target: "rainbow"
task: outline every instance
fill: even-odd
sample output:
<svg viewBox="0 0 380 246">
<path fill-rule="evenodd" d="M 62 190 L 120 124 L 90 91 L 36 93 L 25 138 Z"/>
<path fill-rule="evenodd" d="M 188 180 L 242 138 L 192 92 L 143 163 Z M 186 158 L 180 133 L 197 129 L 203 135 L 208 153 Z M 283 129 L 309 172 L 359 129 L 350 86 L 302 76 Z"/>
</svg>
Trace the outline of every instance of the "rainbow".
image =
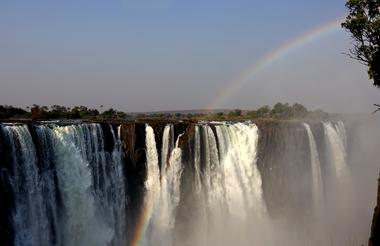
<svg viewBox="0 0 380 246">
<path fill-rule="evenodd" d="M 235 80 L 222 90 L 218 95 L 211 103 L 208 109 L 214 109 L 216 108 L 229 97 L 234 94 L 251 79 L 276 61 L 290 53 L 294 50 L 299 48 L 315 40 L 331 33 L 339 29 L 340 25 L 344 18 L 338 18 L 308 32 L 290 41 L 268 53 L 262 57 L 255 63 L 251 66 Z M 144 199 L 144 203 L 136 223 L 134 232 L 131 239 L 131 246 L 140 246 L 153 212 L 158 196 L 159 191 L 155 190 L 148 190 Z"/>
<path fill-rule="evenodd" d="M 138 246 L 142 244 L 142 241 L 152 216 L 154 208 L 155 207 L 157 202 L 157 198 L 159 197 L 159 189 L 153 189 L 155 188 L 148 190 L 147 189 L 144 199 L 144 203 L 139 215 L 138 219 L 137 219 L 134 231 L 132 235 L 131 241 L 130 244 L 132 246 Z M 156 188 L 161 185 L 158 183 L 153 184 Z"/>
<path fill-rule="evenodd" d="M 305 33 L 269 52 L 263 56 L 241 74 L 238 78 L 234 80 L 230 83 L 223 89 L 220 92 L 210 103 L 207 109 L 215 109 L 221 106 L 224 101 L 233 95 L 242 87 L 247 83 L 255 76 L 267 68 L 275 62 L 293 51 L 302 47 L 315 40 L 323 37 L 340 29 L 340 24 L 343 22 L 344 18 L 340 17 L 324 24 Z"/>
<path fill-rule="evenodd" d="M 139 216 L 139 217 L 135 226 L 135 229 L 131 239 L 131 246 L 138 246 L 140 245 L 150 220 L 152 213 L 154 205 L 152 203 L 153 201 L 149 200 L 151 201 L 144 201 L 144 204 Z"/>
</svg>

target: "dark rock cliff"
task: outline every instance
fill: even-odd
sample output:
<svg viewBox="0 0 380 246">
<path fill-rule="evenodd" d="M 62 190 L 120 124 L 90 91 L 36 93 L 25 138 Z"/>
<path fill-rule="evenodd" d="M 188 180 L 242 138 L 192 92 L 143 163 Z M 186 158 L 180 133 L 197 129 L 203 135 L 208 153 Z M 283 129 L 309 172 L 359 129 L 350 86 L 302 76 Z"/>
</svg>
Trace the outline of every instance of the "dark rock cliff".
<svg viewBox="0 0 380 246">
<path fill-rule="evenodd" d="M 274 122 L 263 124 L 259 124 L 260 133 L 258 147 L 258 158 L 257 163 L 262 177 L 263 195 L 269 212 L 271 216 L 286 215 L 296 214 L 300 217 L 299 211 L 308 211 L 310 206 L 310 200 L 311 189 L 309 180 L 311 179 L 309 170 L 310 164 L 310 149 L 307 134 L 305 129 L 301 124 L 289 122 L 286 123 Z"/>
<path fill-rule="evenodd" d="M 11 180 L 8 179 L 9 175 L 8 173 L 11 169 L 10 165 L 11 161 L 11 151 L 8 144 L 6 142 L 8 141 L 5 137 L 0 127 L 0 195 L 1 199 L 0 204 L 0 239 L 2 245 L 12 245 L 14 234 L 13 228 L 9 219 L 12 213 L 12 208 L 14 208 L 13 193 L 11 184 Z"/>
<path fill-rule="evenodd" d="M 378 185 L 377 201 L 377 205 L 375 208 L 372 222 L 371 231 L 371 235 L 369 241 L 369 246 L 376 246 L 380 245 L 380 176 L 379 174 Z"/>
</svg>

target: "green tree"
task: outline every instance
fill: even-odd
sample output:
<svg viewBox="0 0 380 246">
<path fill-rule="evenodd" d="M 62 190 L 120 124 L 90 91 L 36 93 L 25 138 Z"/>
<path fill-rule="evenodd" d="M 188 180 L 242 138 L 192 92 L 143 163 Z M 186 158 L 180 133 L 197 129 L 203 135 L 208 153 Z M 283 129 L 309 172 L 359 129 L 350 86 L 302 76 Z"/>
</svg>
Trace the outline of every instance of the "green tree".
<svg viewBox="0 0 380 246">
<path fill-rule="evenodd" d="M 104 118 L 116 118 L 117 114 L 117 111 L 112 108 L 109 109 L 105 111 L 101 114 Z"/>
<path fill-rule="evenodd" d="M 66 107 L 58 105 L 54 105 L 50 107 L 52 112 L 54 112 L 58 114 L 67 114 L 68 110 Z"/>
<path fill-rule="evenodd" d="M 4 105 L 0 105 L 0 119 L 8 119 L 13 117 L 18 118 L 22 117 L 20 118 L 28 117 L 28 113 L 23 109 L 14 107 L 12 106 Z"/>
<path fill-rule="evenodd" d="M 288 103 L 283 103 L 285 104 L 280 103 L 276 103 L 270 113 L 273 118 L 287 119 L 292 117 L 292 109 L 289 105 Z"/>
<path fill-rule="evenodd" d="M 353 48 L 349 50 L 349 56 L 359 61 L 368 67 L 368 74 L 370 79 L 373 79 L 375 86 L 380 87 L 380 10 L 380 0 L 348 0 L 346 3 L 349 13 L 342 25 L 342 27 L 349 31 L 354 42 L 353 44 Z"/>
<path fill-rule="evenodd" d="M 271 109 L 268 105 L 264 105 L 266 106 L 263 106 L 258 109 L 257 108 L 256 114 L 257 112 L 257 117 L 262 118 L 266 118 L 270 116 L 270 113 Z"/>
<path fill-rule="evenodd" d="M 31 113 L 31 117 L 33 120 L 40 119 L 48 119 L 47 113 L 49 110 L 47 106 L 42 106 L 34 104 L 33 105 L 30 109 Z"/>
<path fill-rule="evenodd" d="M 308 111 L 306 107 L 301 104 L 297 103 L 295 103 L 294 105 L 293 103 L 292 109 L 293 117 L 296 118 L 304 118 L 308 115 Z"/>
<path fill-rule="evenodd" d="M 253 111 L 249 111 L 248 110 L 247 115 L 249 118 L 253 118 L 253 119 L 258 117 L 258 114 L 256 110 L 251 110 Z"/>
</svg>

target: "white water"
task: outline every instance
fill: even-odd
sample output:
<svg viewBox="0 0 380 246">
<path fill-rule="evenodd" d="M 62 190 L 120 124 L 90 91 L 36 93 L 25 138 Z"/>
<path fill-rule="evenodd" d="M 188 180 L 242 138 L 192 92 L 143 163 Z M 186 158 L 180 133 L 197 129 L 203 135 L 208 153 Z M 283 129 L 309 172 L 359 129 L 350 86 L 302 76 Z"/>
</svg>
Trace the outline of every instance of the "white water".
<svg viewBox="0 0 380 246">
<path fill-rule="evenodd" d="M 327 144 L 330 156 L 330 161 L 333 166 L 337 180 L 341 180 L 343 177 L 347 176 L 348 171 L 346 161 L 346 137 L 345 130 L 344 126 L 342 122 L 338 123 L 335 127 L 332 122 L 323 122 Z"/>
<path fill-rule="evenodd" d="M 24 246 L 37 244 L 42 246 L 47 245 L 51 242 L 51 238 L 46 211 L 43 205 L 43 194 L 41 188 L 37 163 L 36 151 L 30 134 L 27 126 L 4 126 L 3 129 L 10 143 L 12 154 L 12 169 L 11 184 L 13 192 L 15 196 L 15 207 L 12 215 L 12 220 L 15 231 L 15 246 Z"/>
<path fill-rule="evenodd" d="M 258 137 L 258 130 L 255 124 L 247 123 L 228 124 L 215 125 L 215 134 L 210 125 L 199 124 L 195 127 L 193 161 L 194 159 L 195 197 L 196 201 L 194 201 L 196 210 L 190 224 L 191 236 L 186 245 L 228 245 L 238 241 L 246 241 L 255 236 L 262 236 L 259 231 L 266 226 L 262 222 L 267 218 L 265 205 L 262 195 L 262 185 L 261 176 L 256 165 Z"/>
<path fill-rule="evenodd" d="M 96 135 L 96 126 L 85 127 L 81 126 L 67 126 L 65 127 L 56 127 L 51 130 L 52 137 L 52 141 L 56 163 L 56 170 L 65 213 L 64 227 L 59 229 L 64 232 L 64 245 L 76 246 L 77 245 L 106 245 L 110 243 L 113 237 L 113 230 L 107 223 L 104 217 L 99 216 L 97 213 L 95 193 L 91 192 L 93 178 L 92 177 L 89 161 L 86 159 L 90 157 L 91 147 L 96 153 L 99 149 L 98 141 L 92 138 L 90 134 Z M 92 157 L 98 159 L 99 155 Z"/>
<path fill-rule="evenodd" d="M 265 216 L 266 212 L 266 208 L 262 196 L 262 183 L 261 176 L 256 166 L 258 135 L 258 128 L 253 124 L 236 123 L 231 125 L 221 125 L 216 127 L 219 143 L 219 149 L 221 153 L 221 162 L 222 174 L 224 177 L 224 189 L 226 193 L 226 200 L 230 214 L 238 217 L 243 220 L 253 214 L 258 217 Z"/>
<path fill-rule="evenodd" d="M 162 139 L 161 160 L 161 179 L 159 183 L 157 173 L 158 163 L 156 160 L 157 156 L 154 152 L 156 144 L 154 140 L 154 135 L 153 130 L 150 126 L 146 126 L 146 137 L 147 159 L 148 168 L 147 181 L 154 182 L 155 187 L 148 186 L 151 190 L 147 190 L 146 199 L 148 204 L 153 210 L 149 225 L 150 230 L 147 235 L 149 243 L 145 242 L 142 245 L 157 245 L 168 246 L 173 244 L 174 237 L 173 232 L 175 224 L 176 211 L 180 198 L 180 182 L 182 171 L 182 167 L 181 158 L 182 152 L 178 145 L 179 139 L 181 135 L 178 136 L 175 146 L 171 146 L 173 135 L 173 125 L 167 125 L 164 130 Z M 169 149 L 173 149 L 170 154 Z"/>
<path fill-rule="evenodd" d="M 156 229 L 154 221 L 156 221 L 156 217 L 160 215 L 157 213 L 157 209 L 158 205 L 157 202 L 159 198 L 160 192 L 160 174 L 158 162 L 158 154 L 156 146 L 155 136 L 153 128 L 146 123 L 145 130 L 145 136 L 146 158 L 146 176 L 145 185 L 144 210 L 148 212 L 143 216 L 152 216 L 145 219 L 149 222 L 147 232 L 144 232 L 147 236 L 143 238 L 141 245 L 152 245 L 154 238 L 154 234 Z M 152 215 L 150 212 L 152 210 Z"/>
<path fill-rule="evenodd" d="M 152 127 L 148 125 L 146 125 L 145 133 L 146 135 L 146 148 L 147 170 L 147 178 L 145 182 L 145 187 L 148 191 L 152 190 L 156 190 L 159 186 L 159 176 L 158 155 L 156 146 L 155 137 L 154 131 Z"/>
<path fill-rule="evenodd" d="M 85 124 L 62 127 L 56 126 L 36 126 L 39 141 L 50 148 L 42 151 L 47 162 L 43 164 L 43 171 L 39 175 L 37 155 L 41 150 L 35 148 L 30 134 L 26 126 L 3 126 L 4 131 L 11 142 L 14 167 L 13 184 L 16 202 L 12 220 L 16 229 L 16 245 L 126 245 L 127 198 L 121 148 L 120 127 L 116 133 L 111 126 L 110 131 L 115 145 L 111 153 L 105 150 L 106 139 L 101 126 L 97 124 Z M 146 158 L 147 175 L 144 204 L 148 211 L 153 211 L 142 245 L 181 245 L 182 241 L 174 236 L 176 223 L 189 223 L 191 227 L 188 233 L 192 239 L 192 245 L 230 245 L 235 242 L 239 245 L 257 237 L 261 232 L 258 228 L 264 227 L 262 220 L 268 218 L 264 201 L 261 176 L 257 166 L 257 148 L 259 132 L 255 124 L 247 123 L 229 124 L 225 123 L 214 126 L 198 124 L 195 128 L 193 155 L 194 164 L 185 163 L 182 159 L 182 152 L 178 145 L 181 135 L 174 139 L 174 125 L 168 125 L 164 128 L 161 150 L 157 150 L 154 129 L 147 124 L 145 128 Z M 348 170 L 346 162 L 346 153 L 347 139 L 343 122 L 336 124 L 324 123 L 329 159 L 337 178 L 341 178 Z M 181 194 L 180 190 L 182 171 L 193 164 L 190 168 L 195 172 L 193 181 L 196 206 L 188 207 L 198 209 L 199 213 L 188 212 L 195 215 L 190 221 L 176 221 L 177 213 Z M 313 194 L 313 202 L 315 207 L 324 202 L 321 168 L 316 143 L 309 125 L 304 124 L 309 140 Z M 54 187 L 58 185 L 62 208 L 59 212 L 56 201 L 52 199 L 56 194 Z M 53 162 L 58 184 L 54 184 L 54 175 L 49 171 Z M 53 240 L 50 227 L 54 227 L 57 231 Z M 267 240 L 260 239 L 256 242 L 265 242 L 270 245 Z"/>
<path fill-rule="evenodd" d="M 71 246 L 82 245 L 120 245 L 128 242 L 125 235 L 126 221 L 126 190 L 121 155 L 120 132 L 116 135 L 111 126 L 110 130 L 115 144 L 112 153 L 105 151 L 104 135 L 100 124 L 83 124 L 60 127 L 43 125 L 33 126 L 37 135 L 38 149 L 36 150 L 31 135 L 27 126 L 8 125 L 2 128 L 12 150 L 13 166 L 11 177 L 11 183 L 15 199 L 15 206 L 11 221 L 15 230 L 15 246 L 32 245 L 67 245 Z"/>
<path fill-rule="evenodd" d="M 161 177 L 162 177 L 165 175 L 167 166 L 168 166 L 168 157 L 170 149 L 173 146 L 170 146 L 170 142 L 172 125 L 166 125 L 164 129 L 162 138 L 161 157 L 161 171 L 160 169 Z"/>
<path fill-rule="evenodd" d="M 111 184 L 108 188 L 107 192 L 108 202 L 108 207 L 110 210 L 110 214 L 115 230 L 115 236 L 112 244 L 116 246 L 121 245 L 125 245 L 127 241 L 126 232 L 125 233 L 127 215 L 126 214 L 126 206 L 128 202 L 126 194 L 127 190 L 125 184 L 126 184 L 123 166 L 121 144 L 120 133 L 121 129 L 120 125 L 117 129 L 116 135 L 111 125 L 110 127 L 113 138 L 114 144 L 114 148 L 112 152 L 112 161 L 108 163 L 111 165 L 110 170 L 110 175 L 109 179 Z"/>
<path fill-rule="evenodd" d="M 310 155 L 311 164 L 312 178 L 312 190 L 314 209 L 314 210 L 317 215 L 321 211 L 321 207 L 323 203 L 323 183 L 321 170 L 319 156 L 316 143 L 312 132 L 310 126 L 306 123 L 303 124 L 307 132 L 309 141 Z"/>
</svg>

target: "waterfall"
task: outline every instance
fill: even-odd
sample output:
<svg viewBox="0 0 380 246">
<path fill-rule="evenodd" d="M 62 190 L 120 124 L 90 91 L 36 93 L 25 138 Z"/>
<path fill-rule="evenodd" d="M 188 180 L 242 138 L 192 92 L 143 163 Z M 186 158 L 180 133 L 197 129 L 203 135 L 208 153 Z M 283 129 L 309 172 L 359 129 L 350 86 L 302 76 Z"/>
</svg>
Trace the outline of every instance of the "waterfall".
<svg viewBox="0 0 380 246">
<path fill-rule="evenodd" d="M 258 129 L 256 125 L 249 123 L 236 123 L 231 125 L 225 124 L 215 126 L 218 138 L 221 157 L 221 167 L 224 179 L 224 183 L 225 197 L 229 212 L 232 215 L 244 219 L 253 214 L 258 217 L 265 216 L 266 212 L 266 207 L 262 195 L 262 185 L 261 176 L 257 168 L 256 161 L 257 155 L 258 133 Z"/>
<path fill-rule="evenodd" d="M 105 151 L 105 141 L 102 127 L 98 124 L 81 124 L 68 126 L 46 125 L 31 126 L 36 134 L 35 140 L 26 125 L 4 125 L 2 129 L 12 151 L 12 163 L 11 181 L 15 205 L 11 219 L 15 233 L 14 245 L 118 245 L 126 243 L 125 231 L 125 222 L 126 190 L 120 148 L 120 137 L 115 134 L 113 128 L 109 126 L 113 139 L 114 147 L 112 152 Z"/>
<path fill-rule="evenodd" d="M 233 245 L 278 245 L 282 238 L 287 245 L 302 245 L 298 241 L 300 232 L 317 237 L 326 238 L 328 229 L 314 230 L 349 211 L 350 200 L 344 200 L 345 186 L 338 182 L 349 173 L 346 152 L 348 140 L 345 125 L 340 121 L 335 123 L 323 122 L 323 134 L 316 134 L 307 123 L 288 122 L 264 125 L 260 130 L 253 122 L 185 122 L 164 124 L 154 122 L 154 127 L 145 123 L 126 123 L 119 127 L 109 124 L 86 123 L 62 124 L 49 122 L 25 124 L 0 124 L 0 227 L 4 228 L 0 233 L 5 246 L 66 246 L 88 245 L 99 246 L 139 245 L 144 246 Z M 309 213 L 312 206 L 314 214 Z"/>
<path fill-rule="evenodd" d="M 171 125 L 166 125 L 164 129 L 163 135 L 162 138 L 161 160 L 161 168 L 160 173 L 162 178 L 165 175 L 168 162 L 168 156 L 171 148 L 172 150 L 173 146 L 170 146 L 171 142 L 171 134 L 173 126 Z"/>
<path fill-rule="evenodd" d="M 106 191 L 108 199 L 108 208 L 111 210 L 110 213 L 115 230 L 115 234 L 112 245 L 118 246 L 119 245 L 123 245 L 127 243 L 127 239 L 125 231 L 126 225 L 127 214 L 126 213 L 126 206 L 128 202 L 127 195 L 127 190 L 125 177 L 124 172 L 122 156 L 121 144 L 120 133 L 122 127 L 118 126 L 116 135 L 112 125 L 110 128 L 112 135 L 114 146 L 112 153 L 112 161 L 108 162 L 111 164 L 110 171 L 110 185 Z"/>
<path fill-rule="evenodd" d="M 114 232 L 110 225 L 107 224 L 106 218 L 97 212 L 101 212 L 104 205 L 97 199 L 104 198 L 104 194 L 102 194 L 100 180 L 105 178 L 100 175 L 105 173 L 104 171 L 105 167 L 100 166 L 104 161 L 104 152 L 100 143 L 103 143 L 99 136 L 100 132 L 99 125 L 88 125 L 78 126 L 74 125 L 72 126 L 45 128 L 51 134 L 56 163 L 56 169 L 65 216 L 63 231 L 64 245 L 105 245 L 111 242 Z M 89 166 L 93 160 L 93 169 Z M 94 192 L 90 191 L 94 188 Z M 99 210 L 97 206 L 100 206 Z"/>
<path fill-rule="evenodd" d="M 3 130 L 11 147 L 12 167 L 10 180 L 15 201 L 15 206 L 11 218 L 15 232 L 15 245 L 19 246 L 28 245 L 49 245 L 54 242 L 53 235 L 50 230 L 49 220 L 44 202 L 44 196 L 43 192 L 37 164 L 37 156 L 35 147 L 30 133 L 27 126 L 15 126 L 4 126 Z"/>
<path fill-rule="evenodd" d="M 309 143 L 310 153 L 310 157 L 312 176 L 312 190 L 313 200 L 315 212 L 319 212 L 320 211 L 320 207 L 323 203 L 323 183 L 320 164 L 319 157 L 319 156 L 316 143 L 312 132 L 310 126 L 306 123 L 303 124 L 307 132 Z"/>
<path fill-rule="evenodd" d="M 339 180 L 343 177 L 347 175 L 348 169 L 347 171 L 346 156 L 346 135 L 344 125 L 341 121 L 336 125 L 330 122 L 323 122 L 323 124 L 327 141 L 327 144 L 330 156 L 330 161 L 333 166 L 337 180 Z"/>
<path fill-rule="evenodd" d="M 259 236 L 261 228 L 265 226 L 260 222 L 268 218 L 263 196 L 261 176 L 257 167 L 258 128 L 254 123 L 246 123 L 214 123 L 215 125 L 203 124 L 196 124 L 194 132 L 194 149 L 193 153 L 194 167 L 194 202 L 195 211 L 191 211 L 194 215 L 191 226 L 192 236 L 188 241 L 197 245 L 203 245 L 230 244 L 237 240 L 248 240 L 252 233 Z M 262 226 L 252 227 L 254 221 Z"/>
<path fill-rule="evenodd" d="M 159 186 L 159 176 L 158 155 L 156 145 L 155 136 L 154 131 L 152 127 L 148 125 L 146 125 L 146 148 L 147 170 L 147 178 L 145 182 L 145 186 L 148 191 L 154 190 L 158 188 Z"/>
<path fill-rule="evenodd" d="M 158 154 L 156 146 L 155 136 L 153 128 L 146 123 L 145 129 L 146 157 L 146 173 L 145 188 L 144 207 L 142 213 L 144 224 L 147 224 L 148 228 L 145 229 L 142 241 L 141 245 L 152 245 L 154 238 L 151 236 L 155 234 L 154 230 L 159 229 L 155 227 L 156 218 L 159 214 L 157 201 L 159 200 L 160 190 L 160 175 L 158 159 Z"/>
<path fill-rule="evenodd" d="M 147 155 L 148 171 L 147 180 L 155 180 L 154 183 L 157 187 L 147 191 L 147 199 L 151 200 L 152 217 L 149 222 L 150 231 L 147 235 L 150 246 L 151 244 L 166 246 L 172 245 L 174 238 L 173 231 L 175 223 L 175 212 L 180 199 L 180 180 L 182 172 L 181 154 L 182 150 L 178 147 L 179 139 L 183 134 L 179 135 L 174 146 L 170 146 L 172 142 L 173 134 L 173 125 L 167 125 L 164 129 L 162 141 L 161 158 L 161 179 L 159 183 L 157 173 L 158 163 L 156 160 L 155 150 L 156 146 L 153 140 L 154 134 L 153 129 L 149 126 L 147 126 L 146 146 L 147 152 L 151 153 Z"/>
</svg>

